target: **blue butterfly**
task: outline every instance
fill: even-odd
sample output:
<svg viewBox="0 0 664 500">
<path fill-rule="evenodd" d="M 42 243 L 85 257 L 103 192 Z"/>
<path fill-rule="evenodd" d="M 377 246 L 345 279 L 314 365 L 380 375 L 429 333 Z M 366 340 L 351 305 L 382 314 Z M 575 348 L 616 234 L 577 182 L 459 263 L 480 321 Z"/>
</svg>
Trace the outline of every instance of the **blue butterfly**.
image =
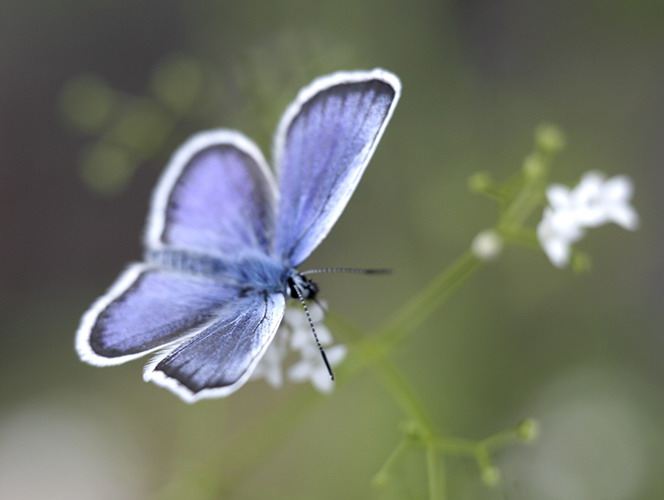
<svg viewBox="0 0 664 500">
<path fill-rule="evenodd" d="M 327 235 L 349 201 L 389 121 L 400 96 L 401 84 L 395 75 L 379 68 L 371 71 L 340 72 L 318 78 L 302 90 L 286 110 L 276 131 L 274 153 L 277 182 L 258 147 L 240 132 L 222 129 L 202 132 L 189 139 L 175 153 L 156 186 L 147 219 L 144 262 L 131 264 L 83 316 L 76 337 L 76 348 L 81 360 L 97 366 L 117 365 L 158 350 L 158 355 L 145 367 L 144 378 L 169 389 L 186 401 L 226 396 L 244 385 L 270 344 L 283 317 L 287 297 L 312 300 L 319 289 L 296 269 Z"/>
</svg>

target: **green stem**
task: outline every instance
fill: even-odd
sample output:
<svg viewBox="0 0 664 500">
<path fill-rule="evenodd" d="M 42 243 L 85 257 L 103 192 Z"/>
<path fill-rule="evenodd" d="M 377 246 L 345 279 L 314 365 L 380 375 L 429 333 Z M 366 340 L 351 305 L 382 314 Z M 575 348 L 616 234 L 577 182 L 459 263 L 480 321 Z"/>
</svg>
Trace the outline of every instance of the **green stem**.
<svg viewBox="0 0 664 500">
<path fill-rule="evenodd" d="M 445 494 L 442 482 L 441 471 L 441 458 L 434 445 L 429 445 L 426 450 L 427 466 L 428 475 L 429 495 L 430 500 L 444 500 L 446 495 Z"/>
<path fill-rule="evenodd" d="M 508 231 L 506 230 L 502 235 L 505 243 L 534 250 L 540 250 L 541 247 L 535 231 L 529 228 L 513 228 Z"/>
<path fill-rule="evenodd" d="M 442 454 L 469 457 L 475 457 L 478 443 L 475 441 L 468 439 L 449 437 L 439 437 L 437 445 L 439 450 Z"/>
<path fill-rule="evenodd" d="M 380 380 L 386 387 L 391 396 L 396 400 L 402 411 L 412 419 L 417 425 L 421 435 L 425 440 L 430 441 L 437 433 L 426 411 L 402 375 L 390 360 L 384 355 L 379 356 L 373 355 L 367 361 L 374 370 Z"/>
<path fill-rule="evenodd" d="M 374 486 L 379 487 L 383 486 L 387 481 L 391 469 L 407 448 L 408 444 L 408 439 L 404 437 L 390 455 L 379 472 L 374 475 L 373 482 Z"/>
<path fill-rule="evenodd" d="M 492 451 L 503 447 L 507 444 L 514 442 L 519 440 L 518 432 L 516 428 L 509 428 L 495 434 L 486 438 L 480 442 L 488 451 Z"/>
<path fill-rule="evenodd" d="M 483 262 L 469 250 L 460 257 L 446 270 L 429 283 L 424 290 L 419 293 L 404 306 L 396 314 L 379 332 L 374 338 L 378 338 L 386 344 L 388 348 L 400 342 L 442 305 L 458 287 L 480 269 Z"/>
<path fill-rule="evenodd" d="M 509 234 L 514 232 L 518 232 L 524 227 L 524 223 L 538 206 L 542 203 L 544 190 L 543 179 L 537 179 L 525 183 L 514 198 L 501 215 L 497 228 L 498 232 Z"/>
</svg>

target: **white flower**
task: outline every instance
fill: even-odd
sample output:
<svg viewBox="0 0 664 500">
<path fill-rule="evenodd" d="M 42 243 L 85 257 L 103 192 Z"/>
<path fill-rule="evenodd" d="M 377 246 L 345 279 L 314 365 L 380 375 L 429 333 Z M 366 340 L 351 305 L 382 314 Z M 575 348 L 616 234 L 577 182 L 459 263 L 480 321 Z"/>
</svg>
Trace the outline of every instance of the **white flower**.
<svg viewBox="0 0 664 500">
<path fill-rule="evenodd" d="M 259 362 L 254 371 L 250 377 L 253 380 L 263 378 L 271 385 L 276 388 L 281 388 L 283 381 L 282 366 L 287 354 L 288 344 L 287 333 L 281 326 L 276 334 L 272 342 L 268 347 L 263 357 Z"/>
<path fill-rule="evenodd" d="M 627 229 L 634 230 L 638 225 L 638 215 L 629 202 L 632 195 L 632 184 L 627 176 L 617 176 L 606 180 L 602 173 L 591 171 L 583 176 L 578 186 L 573 189 L 557 184 L 551 185 L 546 193 L 550 205 L 544 209 L 543 217 L 537 228 L 537 234 L 542 246 L 552 263 L 558 267 L 564 267 L 569 261 L 572 244 L 580 240 L 585 234 L 585 229 L 613 222 Z"/>
<path fill-rule="evenodd" d="M 629 204 L 633 193 L 633 187 L 630 179 L 625 176 L 615 176 L 605 182 L 595 202 L 602 210 L 607 222 L 613 222 L 628 230 L 633 230 L 637 229 L 639 222 L 639 218 L 634 208 Z"/>
<path fill-rule="evenodd" d="M 291 337 L 291 348 L 300 354 L 301 359 L 288 370 L 288 378 L 294 382 L 303 382 L 309 380 L 320 392 L 329 393 L 334 386 L 324 361 L 310 329 L 301 328 L 294 331 Z M 342 345 L 327 347 L 325 350 L 328 361 L 332 367 L 338 365 L 344 358 L 346 354 L 346 347 Z M 316 326 L 316 331 L 320 342 L 323 347 L 331 345 L 332 338 L 328 328 Z"/>
<path fill-rule="evenodd" d="M 581 228 L 575 216 L 574 212 L 566 209 L 557 211 L 549 207 L 545 208 L 542 221 L 538 225 L 537 230 L 537 234 L 541 244 L 545 252 L 553 264 L 558 267 L 563 267 L 568 263 L 571 251 L 570 246 L 574 243 L 582 238 L 585 233 Z"/>
<path fill-rule="evenodd" d="M 252 375 L 251 379 L 265 378 L 270 385 L 279 388 L 283 383 L 283 367 L 292 353 L 298 355 L 299 359 L 287 369 L 287 378 L 293 382 L 302 382 L 309 381 L 321 392 L 327 393 L 332 390 L 333 384 L 315 340 L 305 313 L 300 307 L 292 307 L 285 310 L 284 319 L 271 344 Z M 332 346 L 332 335 L 322 322 L 324 314 L 323 307 L 316 307 L 309 310 L 317 335 L 322 346 L 329 346 L 325 350 L 330 366 L 336 366 L 342 361 L 346 353 L 346 347 L 342 345 Z"/>
</svg>

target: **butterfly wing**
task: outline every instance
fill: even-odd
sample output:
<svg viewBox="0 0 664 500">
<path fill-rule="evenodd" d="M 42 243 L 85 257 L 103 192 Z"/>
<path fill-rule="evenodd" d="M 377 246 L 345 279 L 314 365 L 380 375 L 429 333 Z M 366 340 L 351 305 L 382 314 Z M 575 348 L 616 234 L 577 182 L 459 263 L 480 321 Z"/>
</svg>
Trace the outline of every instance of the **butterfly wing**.
<svg viewBox="0 0 664 500">
<path fill-rule="evenodd" d="M 203 398 L 222 397 L 234 392 L 248 379 L 270 343 L 284 314 L 285 298 L 283 294 L 262 293 L 249 295 L 227 304 L 217 312 L 216 318 L 198 330 L 195 335 L 175 348 L 154 359 L 146 368 L 144 375 L 145 381 L 152 381 L 173 391 L 183 399 L 190 402 Z"/>
<path fill-rule="evenodd" d="M 238 132 L 227 130 L 215 130 L 197 134 L 177 150 L 155 189 L 149 214 L 145 241 L 147 249 L 176 248 L 216 255 L 236 257 L 239 252 L 252 249 L 267 253 L 272 237 L 274 207 L 277 194 L 275 182 L 260 151 L 254 143 Z"/>
<path fill-rule="evenodd" d="M 225 286 L 213 280 L 153 267 L 147 264 L 134 264 L 124 271 L 106 294 L 98 299 L 84 315 L 77 333 L 76 346 L 81 359 L 93 365 L 115 365 L 134 359 L 154 350 L 180 341 L 197 328 L 213 319 L 221 304 L 238 299 L 239 291 L 234 287 Z"/>
<path fill-rule="evenodd" d="M 166 249 L 183 251 L 185 255 L 202 253 L 231 261 L 244 252 L 267 253 L 271 237 L 276 190 L 275 183 L 258 148 L 244 136 L 234 131 L 216 130 L 195 135 L 176 152 L 157 185 L 149 214 L 145 240 L 148 253 Z M 240 294 L 237 283 L 226 283 L 218 277 L 214 280 L 190 273 L 182 273 L 148 263 L 131 265 L 119 278 L 107 293 L 98 299 L 84 315 L 77 333 L 76 346 L 82 360 L 97 365 L 119 364 L 166 345 L 179 342 L 213 317 L 221 306 L 237 299 Z"/>
<path fill-rule="evenodd" d="M 398 77 L 384 70 L 376 69 L 372 71 L 342 72 L 319 78 L 303 89 L 287 110 L 278 128 L 275 143 L 275 161 L 279 173 L 280 197 L 277 213 L 274 253 L 294 266 L 299 265 L 325 237 L 341 214 L 357 185 L 381 137 L 399 98 L 401 86 Z"/>
</svg>

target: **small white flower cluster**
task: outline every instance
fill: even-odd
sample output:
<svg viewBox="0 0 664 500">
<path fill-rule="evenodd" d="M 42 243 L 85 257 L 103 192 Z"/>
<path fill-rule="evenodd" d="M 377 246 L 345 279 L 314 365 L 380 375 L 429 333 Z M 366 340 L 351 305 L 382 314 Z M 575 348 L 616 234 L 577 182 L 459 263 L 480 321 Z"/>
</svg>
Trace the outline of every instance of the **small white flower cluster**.
<svg viewBox="0 0 664 500">
<path fill-rule="evenodd" d="M 570 247 L 584 237 L 586 229 L 613 222 L 628 230 L 635 230 L 639 222 L 638 214 L 630 204 L 633 189 L 631 181 L 627 176 L 616 176 L 606 180 L 602 173 L 592 171 L 585 174 L 578 185 L 574 189 L 554 183 L 545 191 L 550 205 L 544 209 L 543 217 L 537 228 L 538 239 L 550 261 L 557 267 L 563 267 L 568 264 L 571 252 Z"/>
<path fill-rule="evenodd" d="M 321 392 L 328 393 L 333 389 L 333 384 L 313 335 L 304 311 L 301 307 L 288 307 L 285 312 L 284 318 L 272 342 L 250 378 L 253 379 L 263 378 L 271 385 L 278 389 L 283 385 L 284 377 L 284 364 L 292 352 L 299 354 L 299 359 L 286 370 L 286 377 L 293 382 L 303 382 L 310 381 L 315 388 Z M 343 361 L 347 351 L 344 345 L 331 346 L 332 340 L 332 335 L 322 322 L 324 314 L 321 307 L 310 308 L 310 315 L 320 342 L 325 349 L 326 355 L 331 366 L 334 367 Z"/>
</svg>

